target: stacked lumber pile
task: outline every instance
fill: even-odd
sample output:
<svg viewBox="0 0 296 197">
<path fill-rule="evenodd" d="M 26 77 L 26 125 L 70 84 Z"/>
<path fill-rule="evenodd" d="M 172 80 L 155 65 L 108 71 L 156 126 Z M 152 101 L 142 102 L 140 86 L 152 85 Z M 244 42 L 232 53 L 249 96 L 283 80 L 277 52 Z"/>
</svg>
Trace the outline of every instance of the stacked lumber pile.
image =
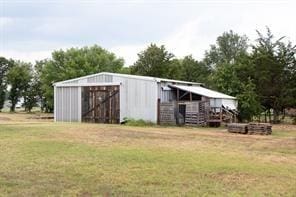
<svg viewBox="0 0 296 197">
<path fill-rule="evenodd" d="M 272 126 L 270 124 L 264 123 L 249 123 L 247 127 L 248 129 L 248 134 L 252 134 L 265 135 L 270 135 L 272 132 L 272 128 L 271 130 Z"/>
<path fill-rule="evenodd" d="M 252 134 L 263 135 L 270 135 L 272 132 L 272 127 L 270 124 L 264 123 L 253 123 L 245 124 L 237 123 L 227 124 L 228 130 L 228 132 L 233 133 L 247 134 L 254 135 Z"/>
<path fill-rule="evenodd" d="M 248 132 L 248 127 L 247 129 L 248 124 L 230 123 L 232 124 L 228 124 L 227 126 L 228 128 L 228 132 L 233 133 L 247 134 Z"/>
</svg>

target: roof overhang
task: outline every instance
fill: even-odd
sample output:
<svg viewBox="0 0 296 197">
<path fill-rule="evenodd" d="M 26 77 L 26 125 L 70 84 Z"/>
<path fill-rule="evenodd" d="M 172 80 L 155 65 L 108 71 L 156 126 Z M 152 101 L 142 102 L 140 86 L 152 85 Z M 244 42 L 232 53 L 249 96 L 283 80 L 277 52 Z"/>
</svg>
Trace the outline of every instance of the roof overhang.
<svg viewBox="0 0 296 197">
<path fill-rule="evenodd" d="M 164 82 L 177 83 L 187 85 L 204 85 L 201 83 L 184 81 L 169 79 L 160 78 L 147 76 L 132 75 L 126 74 L 114 73 L 104 72 L 100 72 L 102 73 L 98 73 L 84 76 L 67 80 L 53 83 L 53 86 L 58 86 L 56 85 L 62 84 L 73 83 L 77 81 L 86 79 L 92 77 L 103 75 L 115 76 L 129 78 L 137 79 L 142 80 L 158 82 Z"/>
<path fill-rule="evenodd" d="M 80 83 L 74 84 L 68 83 L 70 84 L 57 83 L 53 85 L 56 87 L 80 87 L 95 86 L 117 86 L 122 84 L 118 82 L 113 82 L 111 83 Z"/>
<path fill-rule="evenodd" d="M 191 92 L 191 93 L 203 96 L 210 98 L 214 98 L 216 99 L 218 98 L 223 99 L 227 99 L 236 100 L 236 98 L 219 92 L 212 90 L 199 86 L 192 86 L 174 85 L 168 85 L 169 87 L 179 89 L 184 91 Z"/>
</svg>

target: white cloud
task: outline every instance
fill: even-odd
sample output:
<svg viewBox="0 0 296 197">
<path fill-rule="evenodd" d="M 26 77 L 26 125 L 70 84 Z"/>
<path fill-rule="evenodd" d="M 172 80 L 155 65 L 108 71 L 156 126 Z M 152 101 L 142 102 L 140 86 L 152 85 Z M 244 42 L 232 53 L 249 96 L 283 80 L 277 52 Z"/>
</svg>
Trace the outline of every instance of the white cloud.
<svg viewBox="0 0 296 197">
<path fill-rule="evenodd" d="M 137 54 L 142 51 L 151 43 L 155 43 L 159 45 L 164 44 L 169 51 L 180 57 L 191 54 L 199 60 L 203 57 L 205 50 L 209 49 L 209 45 L 215 43 L 217 36 L 221 35 L 224 31 L 232 30 L 240 34 L 246 34 L 252 42 L 257 36 L 255 29 L 265 32 L 265 26 L 269 26 L 276 37 L 287 36 L 296 45 L 296 25 L 293 24 L 293 19 L 296 18 L 295 3 L 279 2 L 268 3 L 267 1 L 259 1 L 262 3 L 256 3 L 256 1 L 243 1 L 243 3 L 235 3 L 238 1 L 227 1 L 223 3 L 216 4 L 216 1 L 201 1 L 197 2 L 186 1 L 187 3 L 178 2 L 173 9 L 166 8 L 167 3 L 163 3 L 159 5 L 157 3 L 147 4 L 142 1 L 141 6 L 125 6 L 124 9 L 120 5 L 115 6 L 118 10 L 125 11 L 116 13 L 111 5 L 113 13 L 105 7 L 85 4 L 81 8 L 87 10 L 73 16 L 68 13 L 60 17 L 46 16 L 49 17 L 38 21 L 38 26 L 32 26 L 32 37 L 24 37 L 21 31 L 17 33 L 18 40 L 13 38 L 0 40 L 0 44 L 4 43 L 0 48 L 0 55 L 32 62 L 41 59 L 50 57 L 53 50 L 63 49 L 98 43 L 105 43 L 101 46 L 113 52 L 118 56 L 124 58 L 126 66 L 132 65 L 137 59 Z M 0 17 L 0 28 L 13 26 L 13 18 L 4 17 Z M 104 14 L 101 16 L 96 14 L 99 7 Z M 62 5 L 59 12 L 65 11 Z M 125 17 L 123 15 L 129 15 L 123 20 L 117 20 Z M 142 26 L 138 26 L 135 24 L 146 24 Z M 148 29 L 140 31 L 144 27 Z M 165 28 L 160 29 L 161 26 L 165 26 Z M 140 17 L 139 21 L 134 21 Z M 125 44 L 127 43 L 137 43 L 135 44 Z M 180 16 L 187 16 L 183 18 Z M 81 31 L 84 29 L 88 31 Z"/>
<path fill-rule="evenodd" d="M 232 12 L 224 14 L 225 10 L 221 9 L 214 10 L 210 15 L 202 15 L 175 28 L 177 29 L 162 39 L 154 41 L 149 41 L 145 43 L 134 45 L 116 46 L 113 51 L 118 55 L 123 57 L 126 61 L 126 65 L 130 65 L 137 60 L 137 53 L 145 49 L 150 43 L 163 44 L 166 46 L 167 50 L 173 53 L 180 58 L 191 54 L 196 58 L 200 60 L 203 58 L 205 51 L 209 49 L 210 44 L 215 44 L 217 37 L 226 31 L 232 30 L 241 35 L 247 35 L 249 38 L 252 44 L 258 36 L 255 30 L 259 30 L 262 34 L 266 32 L 266 26 L 270 27 L 271 31 L 275 36 L 275 38 L 279 38 L 282 36 L 286 36 L 286 38 L 296 44 L 296 25 L 289 24 L 291 19 L 296 17 L 293 6 L 287 8 L 285 4 L 279 5 L 277 4 L 264 10 L 261 6 L 250 6 L 245 9 L 239 10 L 233 8 Z M 252 14 L 250 14 L 250 10 L 252 10 Z M 285 9 L 285 12 L 280 11 Z"/>
<path fill-rule="evenodd" d="M 51 56 L 51 51 L 28 51 L 26 52 L 22 51 L 6 50 L 4 51 L 0 51 L 0 56 L 3 56 L 7 58 L 11 58 L 13 59 L 20 60 L 33 63 L 37 60 L 40 60 L 48 58 Z"/>
<path fill-rule="evenodd" d="M 11 24 L 13 21 L 13 19 L 8 17 L 0 17 L 0 28 L 4 28 L 4 26 Z"/>
<path fill-rule="evenodd" d="M 110 48 L 110 52 L 111 51 L 117 55 L 119 57 L 123 58 L 125 61 L 125 66 L 129 66 L 133 64 L 137 59 L 137 54 L 145 49 L 149 43 L 145 44 L 137 45 L 128 45 L 118 46 Z"/>
</svg>

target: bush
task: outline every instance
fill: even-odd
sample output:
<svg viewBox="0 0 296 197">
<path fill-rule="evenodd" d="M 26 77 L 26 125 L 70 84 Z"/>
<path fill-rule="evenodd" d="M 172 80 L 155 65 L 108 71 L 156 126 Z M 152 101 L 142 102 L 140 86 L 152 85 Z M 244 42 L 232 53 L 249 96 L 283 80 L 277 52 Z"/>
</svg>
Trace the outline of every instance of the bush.
<svg viewBox="0 0 296 197">
<path fill-rule="evenodd" d="M 154 123 L 150 121 L 146 121 L 142 119 L 138 119 L 138 120 L 130 118 L 124 118 L 124 124 L 130 126 L 143 126 L 141 127 L 148 126 L 155 126 L 155 123 Z"/>
</svg>

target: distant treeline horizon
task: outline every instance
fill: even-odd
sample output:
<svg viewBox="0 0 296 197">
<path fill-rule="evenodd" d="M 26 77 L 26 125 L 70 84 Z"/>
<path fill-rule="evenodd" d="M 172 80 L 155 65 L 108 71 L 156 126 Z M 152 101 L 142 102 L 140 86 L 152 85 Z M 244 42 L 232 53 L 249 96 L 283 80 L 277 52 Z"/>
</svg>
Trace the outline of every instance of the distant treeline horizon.
<svg viewBox="0 0 296 197">
<path fill-rule="evenodd" d="M 11 103 L 10 111 L 15 111 L 15 106 L 19 99 L 23 96 L 25 109 L 29 112 L 40 101 L 42 111 L 53 112 L 53 83 L 56 82 L 101 72 L 111 72 L 149 76 L 204 83 L 209 88 L 234 96 L 238 99 L 239 117 L 241 121 L 249 121 L 263 113 L 270 115 L 271 109 L 273 113 L 273 122 L 280 122 L 279 115 L 283 113 L 286 108 L 296 107 L 296 45 L 283 36 L 276 40 L 269 27 L 265 33 L 257 32 L 258 37 L 252 45 L 247 36 L 238 34 L 230 30 L 217 37 L 215 44 L 210 45 L 203 58 L 199 61 L 189 54 L 183 58 L 177 58 L 174 53 L 167 50 L 164 45 L 159 46 L 152 43 L 144 50 L 138 53 L 138 59 L 134 64 L 126 67 L 123 59 L 97 45 L 54 51 L 49 58 L 32 63 L 0 57 L 0 111 L 3 107 L 5 98 L 9 99 Z M 6 88 L 10 86 L 10 91 Z"/>
</svg>

